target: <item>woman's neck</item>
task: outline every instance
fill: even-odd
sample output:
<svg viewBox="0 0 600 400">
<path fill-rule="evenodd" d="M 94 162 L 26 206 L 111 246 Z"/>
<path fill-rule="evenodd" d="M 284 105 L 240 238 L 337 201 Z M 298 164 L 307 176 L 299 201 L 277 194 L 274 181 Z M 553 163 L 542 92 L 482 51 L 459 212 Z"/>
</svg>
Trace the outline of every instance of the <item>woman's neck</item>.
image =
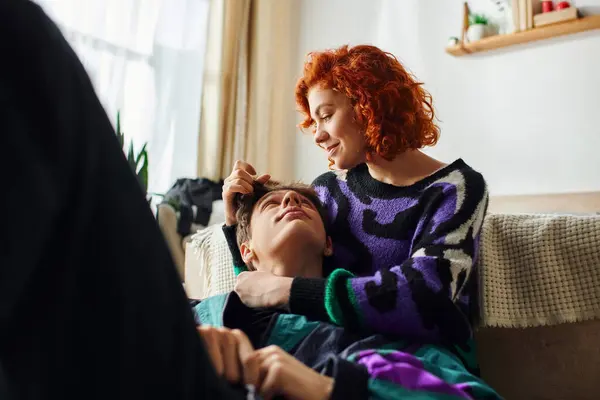
<svg viewBox="0 0 600 400">
<path fill-rule="evenodd" d="M 446 165 L 442 162 L 435 159 L 425 154 L 418 150 L 410 150 L 396 156 L 393 160 L 389 161 L 377 156 L 371 161 L 367 162 L 369 173 L 374 179 L 384 183 L 396 186 L 409 186 L 431 175 Z"/>
</svg>

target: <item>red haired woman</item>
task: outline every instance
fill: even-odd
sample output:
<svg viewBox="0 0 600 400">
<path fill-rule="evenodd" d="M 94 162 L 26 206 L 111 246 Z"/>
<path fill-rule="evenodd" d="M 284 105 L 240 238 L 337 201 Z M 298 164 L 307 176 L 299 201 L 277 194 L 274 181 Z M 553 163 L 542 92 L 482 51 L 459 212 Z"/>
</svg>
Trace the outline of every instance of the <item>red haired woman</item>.
<svg viewBox="0 0 600 400">
<path fill-rule="evenodd" d="M 331 258 L 331 271 L 326 278 L 283 278 L 256 272 L 239 274 L 236 290 L 243 302 L 251 307 L 287 306 L 292 313 L 330 322 L 350 328 L 396 335 L 424 342 L 466 347 L 472 337 L 470 319 L 475 301 L 476 265 L 481 227 L 486 210 L 488 196 L 484 178 L 460 159 L 447 165 L 423 153 L 422 147 L 435 145 L 440 134 L 435 122 L 431 96 L 394 56 L 373 46 L 362 45 L 308 54 L 303 74 L 296 87 L 296 101 L 304 117 L 301 127 L 312 129 L 316 145 L 323 149 L 333 170 L 320 176 L 312 183 L 329 213 L 328 231 L 333 241 L 334 254 Z M 256 178 L 254 167 L 239 161 L 224 186 L 224 198 L 228 205 L 225 232 L 230 238 L 235 221 L 233 200 L 235 193 L 248 193 L 253 179 L 266 180 L 268 174 Z M 237 267 L 244 265 L 236 256 Z"/>
</svg>

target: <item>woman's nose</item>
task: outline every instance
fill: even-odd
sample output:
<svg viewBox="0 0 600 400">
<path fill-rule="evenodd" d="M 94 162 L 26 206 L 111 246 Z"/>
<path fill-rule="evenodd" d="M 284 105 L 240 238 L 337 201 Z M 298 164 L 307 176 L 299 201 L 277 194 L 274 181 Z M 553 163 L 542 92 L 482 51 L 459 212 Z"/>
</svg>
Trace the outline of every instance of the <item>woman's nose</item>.
<svg viewBox="0 0 600 400">
<path fill-rule="evenodd" d="M 321 143 L 322 143 L 326 141 L 328 137 L 328 135 L 325 131 L 325 130 L 318 126 L 317 127 L 314 136 L 314 141 L 319 147 Z"/>
</svg>

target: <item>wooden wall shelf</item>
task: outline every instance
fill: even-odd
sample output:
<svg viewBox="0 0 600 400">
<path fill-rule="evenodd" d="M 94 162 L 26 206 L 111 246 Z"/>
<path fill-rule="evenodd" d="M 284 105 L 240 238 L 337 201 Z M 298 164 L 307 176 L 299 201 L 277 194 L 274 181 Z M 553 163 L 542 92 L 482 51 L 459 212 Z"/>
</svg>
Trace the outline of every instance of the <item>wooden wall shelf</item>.
<svg viewBox="0 0 600 400">
<path fill-rule="evenodd" d="M 577 19 L 572 21 L 550 25 L 510 34 L 499 35 L 491 36 L 475 42 L 460 44 L 446 48 L 446 52 L 454 56 L 460 56 L 502 48 L 514 45 L 520 44 L 581 32 L 597 29 L 600 29 L 600 15 L 594 15 Z"/>
</svg>

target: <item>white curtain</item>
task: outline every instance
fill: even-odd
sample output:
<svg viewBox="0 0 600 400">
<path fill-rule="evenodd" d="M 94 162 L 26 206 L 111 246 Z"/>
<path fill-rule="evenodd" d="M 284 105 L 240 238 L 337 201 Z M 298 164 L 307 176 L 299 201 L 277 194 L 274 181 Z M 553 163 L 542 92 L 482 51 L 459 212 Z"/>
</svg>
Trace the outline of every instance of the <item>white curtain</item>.
<svg viewBox="0 0 600 400">
<path fill-rule="evenodd" d="M 115 123 L 118 110 L 121 114 L 121 124 L 126 140 L 132 140 L 137 150 L 147 141 L 149 153 L 149 191 L 164 193 L 177 177 L 195 176 L 197 164 L 197 149 L 204 58 L 210 0 L 36 0 L 57 24 L 82 61 L 111 120 Z"/>
</svg>

